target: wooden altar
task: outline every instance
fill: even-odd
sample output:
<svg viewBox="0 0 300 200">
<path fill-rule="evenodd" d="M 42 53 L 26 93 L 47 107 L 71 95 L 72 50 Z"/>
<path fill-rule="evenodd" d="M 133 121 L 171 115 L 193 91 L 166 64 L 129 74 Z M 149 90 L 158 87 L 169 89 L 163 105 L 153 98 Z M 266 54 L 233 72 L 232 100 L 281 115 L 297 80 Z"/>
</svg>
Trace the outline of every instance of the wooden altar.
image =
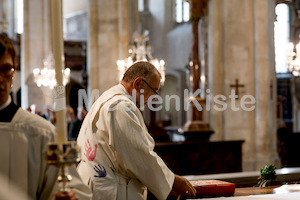
<svg viewBox="0 0 300 200">
<path fill-rule="evenodd" d="M 241 148 L 243 141 L 222 141 L 218 142 L 198 141 L 193 142 L 177 142 L 157 143 L 155 149 L 155 150 L 173 172 L 180 175 L 193 175 L 218 173 L 239 172 L 242 170 L 242 148 Z"/>
</svg>

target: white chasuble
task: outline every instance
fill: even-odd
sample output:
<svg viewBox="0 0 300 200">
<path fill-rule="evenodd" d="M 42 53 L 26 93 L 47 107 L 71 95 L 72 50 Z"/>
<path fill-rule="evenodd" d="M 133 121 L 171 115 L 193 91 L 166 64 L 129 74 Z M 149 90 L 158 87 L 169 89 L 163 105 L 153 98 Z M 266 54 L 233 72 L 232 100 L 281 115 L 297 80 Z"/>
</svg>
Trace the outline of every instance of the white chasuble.
<svg viewBox="0 0 300 200">
<path fill-rule="evenodd" d="M 153 151 L 154 147 L 154 140 L 148 132 L 143 119 L 142 115 L 123 86 L 120 84 L 104 92 L 93 105 L 85 119 L 82 126 L 77 140 L 78 144 L 81 148 L 81 161 L 78 167 L 78 171 L 84 182 L 89 185 L 93 193 L 93 199 L 102 200 L 112 199 L 125 200 L 137 200 L 146 199 L 147 195 L 147 188 L 159 199 L 166 199 L 172 188 L 174 180 L 174 175 L 168 168 L 159 156 Z"/>
</svg>

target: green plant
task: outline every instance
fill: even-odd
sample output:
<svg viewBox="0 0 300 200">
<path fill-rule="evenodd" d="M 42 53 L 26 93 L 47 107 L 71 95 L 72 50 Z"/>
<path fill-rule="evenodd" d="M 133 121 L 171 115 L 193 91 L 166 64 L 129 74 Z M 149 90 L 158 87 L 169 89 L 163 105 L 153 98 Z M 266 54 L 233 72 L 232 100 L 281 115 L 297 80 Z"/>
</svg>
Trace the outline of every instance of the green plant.
<svg viewBox="0 0 300 200">
<path fill-rule="evenodd" d="M 266 166 L 260 170 L 261 175 L 258 178 L 258 182 L 256 186 L 260 186 L 263 182 L 271 180 L 276 180 L 276 174 L 275 170 L 276 168 L 271 164 L 266 164 L 268 165 L 264 165 Z"/>
</svg>

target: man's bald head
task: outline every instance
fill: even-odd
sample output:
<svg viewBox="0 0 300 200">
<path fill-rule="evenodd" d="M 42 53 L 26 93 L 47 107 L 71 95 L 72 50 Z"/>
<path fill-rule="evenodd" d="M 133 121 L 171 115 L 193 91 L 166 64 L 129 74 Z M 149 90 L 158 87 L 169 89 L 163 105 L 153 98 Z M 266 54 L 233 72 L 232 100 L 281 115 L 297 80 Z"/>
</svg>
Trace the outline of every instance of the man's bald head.
<svg viewBox="0 0 300 200">
<path fill-rule="evenodd" d="M 129 83 L 133 81 L 137 78 L 139 77 L 148 81 L 149 80 L 155 75 L 158 75 L 161 79 L 161 76 L 159 72 L 154 65 L 153 66 L 150 62 L 144 61 L 140 61 L 135 63 L 130 67 L 128 69 L 125 73 L 123 77 L 122 81 Z"/>
</svg>

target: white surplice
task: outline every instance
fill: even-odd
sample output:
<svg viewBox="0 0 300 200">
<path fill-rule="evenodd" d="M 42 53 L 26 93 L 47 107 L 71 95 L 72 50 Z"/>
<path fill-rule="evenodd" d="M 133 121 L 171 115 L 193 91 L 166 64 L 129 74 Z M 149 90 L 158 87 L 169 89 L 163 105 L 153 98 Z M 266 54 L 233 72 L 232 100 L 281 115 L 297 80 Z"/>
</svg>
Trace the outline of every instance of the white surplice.
<svg viewBox="0 0 300 200">
<path fill-rule="evenodd" d="M 19 108 L 13 118 L 11 122 L 0 122 L 0 143 L 1 147 L 0 156 L 1 163 L 0 165 L 1 183 L 2 191 L 11 192 L 10 188 L 18 189 L 19 191 L 27 196 L 21 199 L 43 199 L 41 200 L 53 199 L 55 193 L 59 191 L 61 184 L 58 183 L 57 178 L 59 171 L 57 167 L 48 165 L 44 154 L 48 149 L 47 144 L 50 142 L 54 142 L 56 137 L 56 129 L 52 124 L 41 117 Z M 69 186 L 75 190 L 80 199 L 91 199 L 91 193 L 87 185 L 83 184 L 76 170 L 75 165 L 67 168 L 73 179 L 67 186 Z"/>
<path fill-rule="evenodd" d="M 146 199 L 147 193 L 147 188 L 159 199 L 166 199 L 172 188 L 174 180 L 174 174 L 168 168 L 159 156 L 153 150 L 155 144 L 145 125 L 142 115 L 134 103 L 129 97 L 129 94 L 123 86 L 120 84 L 105 92 L 99 97 L 90 110 L 83 123 L 77 141 L 78 145 L 81 147 L 81 161 L 78 167 L 78 171 L 84 182 L 89 185 L 93 193 L 93 199 L 114 200 L 135 200 Z"/>
</svg>

